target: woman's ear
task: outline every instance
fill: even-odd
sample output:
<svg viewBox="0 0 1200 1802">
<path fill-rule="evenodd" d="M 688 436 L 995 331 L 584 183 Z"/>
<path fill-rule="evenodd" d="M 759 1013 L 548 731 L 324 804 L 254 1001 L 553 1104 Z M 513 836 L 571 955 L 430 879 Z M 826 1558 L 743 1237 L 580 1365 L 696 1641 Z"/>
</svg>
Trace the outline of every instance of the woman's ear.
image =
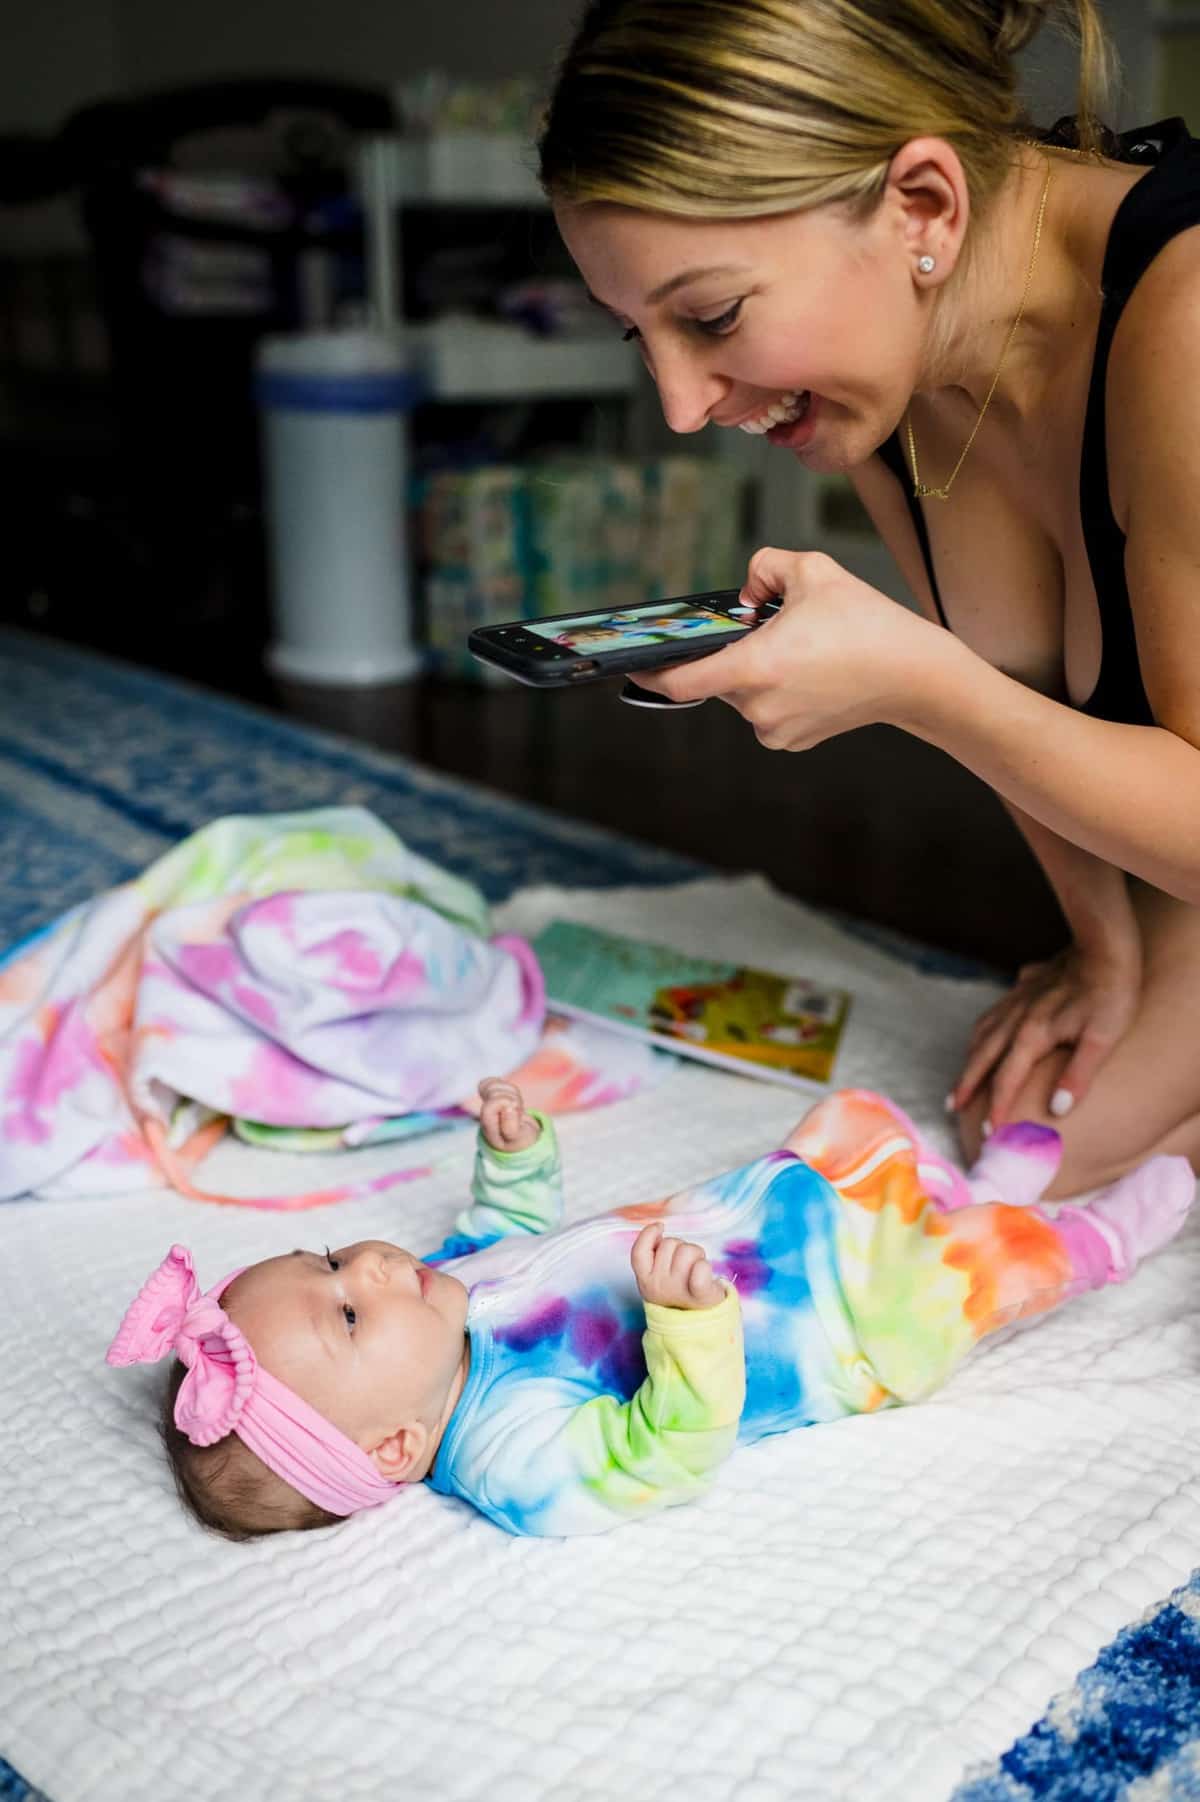
<svg viewBox="0 0 1200 1802">
<path fill-rule="evenodd" d="M 961 161 L 951 145 L 939 138 L 917 138 L 906 143 L 892 159 L 888 172 L 886 194 L 893 208 L 905 249 L 916 266 L 922 257 L 932 257 L 942 280 L 955 267 L 965 235 L 970 213 L 969 192 Z"/>
<path fill-rule="evenodd" d="M 429 1436 L 427 1428 L 419 1421 L 399 1427 L 374 1447 L 369 1454 L 382 1476 L 391 1481 L 399 1483 L 411 1481 L 420 1466 L 428 1445 Z"/>
</svg>

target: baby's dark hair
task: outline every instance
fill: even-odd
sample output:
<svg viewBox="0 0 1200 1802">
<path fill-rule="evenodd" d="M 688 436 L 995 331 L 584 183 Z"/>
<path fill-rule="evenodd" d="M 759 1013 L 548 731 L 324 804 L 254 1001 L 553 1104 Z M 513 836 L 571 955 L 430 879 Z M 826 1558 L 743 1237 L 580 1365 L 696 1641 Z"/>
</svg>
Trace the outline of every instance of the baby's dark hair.
<svg viewBox="0 0 1200 1802">
<path fill-rule="evenodd" d="M 311 1502 L 270 1469 L 234 1432 L 209 1446 L 194 1445 L 174 1422 L 175 1401 L 187 1370 L 178 1359 L 172 1367 L 164 1394 L 160 1432 L 181 1502 L 189 1513 L 206 1528 L 231 1540 L 242 1542 L 279 1532 L 312 1530 L 337 1525 L 342 1518 Z"/>
</svg>

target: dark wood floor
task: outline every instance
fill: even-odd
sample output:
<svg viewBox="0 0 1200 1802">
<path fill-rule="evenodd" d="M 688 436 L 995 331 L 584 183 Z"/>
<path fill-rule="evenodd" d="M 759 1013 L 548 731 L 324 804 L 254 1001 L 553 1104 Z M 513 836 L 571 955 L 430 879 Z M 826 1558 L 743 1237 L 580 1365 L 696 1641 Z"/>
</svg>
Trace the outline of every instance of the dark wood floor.
<svg viewBox="0 0 1200 1802">
<path fill-rule="evenodd" d="M 255 696 L 311 723 L 408 755 L 438 768 L 731 870 L 762 870 L 783 890 L 811 902 L 841 909 L 935 945 L 1007 967 L 1057 948 L 1066 931 L 1049 889 L 997 799 L 948 757 L 888 727 L 864 728 L 801 754 L 768 753 L 736 714 L 718 702 L 674 714 L 645 711 L 620 704 L 616 684 L 543 695 L 514 684 L 503 689 L 422 682 L 389 688 L 351 690 L 280 684 Z"/>
</svg>

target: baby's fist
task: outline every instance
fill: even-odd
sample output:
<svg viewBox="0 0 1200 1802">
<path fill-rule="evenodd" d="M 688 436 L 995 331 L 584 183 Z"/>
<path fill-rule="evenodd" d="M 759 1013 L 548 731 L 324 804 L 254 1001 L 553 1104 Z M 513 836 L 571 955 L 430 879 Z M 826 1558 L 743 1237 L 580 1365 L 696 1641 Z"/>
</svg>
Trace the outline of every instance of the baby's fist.
<svg viewBox="0 0 1200 1802">
<path fill-rule="evenodd" d="M 643 1301 L 669 1307 L 695 1309 L 715 1306 L 725 1298 L 726 1290 L 714 1275 L 703 1248 L 696 1244 L 665 1236 L 661 1222 L 652 1222 L 640 1232 L 632 1248 L 631 1264 Z"/>
<path fill-rule="evenodd" d="M 498 1078 L 485 1078 L 478 1084 L 481 1100 L 480 1127 L 486 1141 L 493 1149 L 509 1152 L 527 1149 L 536 1143 L 541 1130 L 537 1122 L 525 1111 L 521 1092 L 514 1084 Z"/>
</svg>

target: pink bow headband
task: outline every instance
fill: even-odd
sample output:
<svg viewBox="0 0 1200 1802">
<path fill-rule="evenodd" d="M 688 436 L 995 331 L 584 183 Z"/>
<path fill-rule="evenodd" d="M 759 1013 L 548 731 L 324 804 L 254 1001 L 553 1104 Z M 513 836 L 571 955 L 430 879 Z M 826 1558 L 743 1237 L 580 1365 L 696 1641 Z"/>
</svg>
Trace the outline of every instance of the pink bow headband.
<svg viewBox="0 0 1200 1802">
<path fill-rule="evenodd" d="M 232 1431 L 276 1474 L 315 1504 L 334 1514 L 345 1515 L 390 1500 L 404 1487 L 382 1477 L 367 1453 L 304 1401 L 297 1393 L 259 1366 L 251 1346 L 218 1302 L 221 1294 L 241 1271 L 236 1269 L 206 1293 L 200 1291 L 188 1249 L 176 1244 L 131 1303 L 105 1358 L 113 1366 L 156 1362 L 173 1351 L 188 1368 L 173 1407 L 175 1423 L 194 1445 L 212 1445 Z"/>
</svg>

